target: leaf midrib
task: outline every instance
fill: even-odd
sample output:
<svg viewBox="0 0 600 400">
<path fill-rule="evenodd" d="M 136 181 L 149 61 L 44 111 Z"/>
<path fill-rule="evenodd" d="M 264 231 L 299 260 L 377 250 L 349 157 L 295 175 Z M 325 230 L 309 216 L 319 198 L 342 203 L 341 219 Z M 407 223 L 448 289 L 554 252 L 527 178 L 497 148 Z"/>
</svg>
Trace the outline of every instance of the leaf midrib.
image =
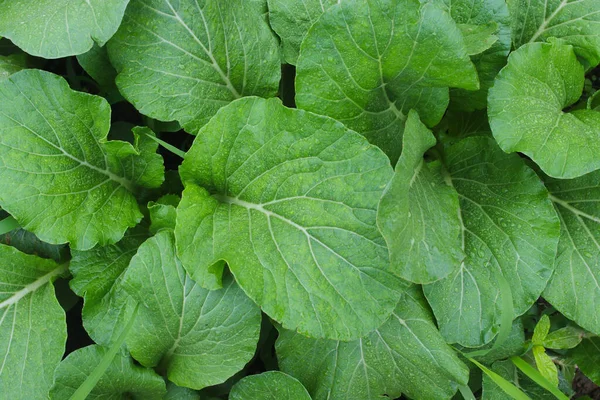
<svg viewBox="0 0 600 400">
<path fill-rule="evenodd" d="M 54 277 L 61 274 L 67 270 L 68 264 L 63 264 L 58 266 L 54 269 L 30 283 L 25 286 L 20 290 L 16 292 L 10 297 L 4 301 L 0 302 L 0 309 L 11 306 L 11 305 L 15 304 L 27 295 L 36 291 L 50 281 Z"/>
</svg>

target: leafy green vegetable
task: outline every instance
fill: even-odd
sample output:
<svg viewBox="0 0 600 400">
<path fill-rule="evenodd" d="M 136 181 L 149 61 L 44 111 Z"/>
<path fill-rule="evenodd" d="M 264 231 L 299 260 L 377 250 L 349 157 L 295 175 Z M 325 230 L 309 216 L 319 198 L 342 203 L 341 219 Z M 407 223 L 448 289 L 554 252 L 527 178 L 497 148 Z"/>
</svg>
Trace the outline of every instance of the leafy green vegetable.
<svg viewBox="0 0 600 400">
<path fill-rule="evenodd" d="M 67 336 L 65 313 L 57 301 L 52 283 L 58 277 L 66 272 L 67 265 L 25 254 L 12 247 L 0 244 L 0 361 L 0 393 L 8 394 L 15 399 L 26 399 L 45 398 L 53 381 L 54 369 L 61 360 Z"/>
<path fill-rule="evenodd" d="M 440 7 L 428 2 L 420 4 L 418 0 L 396 0 L 380 1 L 347 0 L 328 9 L 311 28 L 302 45 L 298 62 L 296 102 L 300 108 L 330 116 L 367 137 L 370 142 L 382 148 L 394 163 L 400 156 L 403 127 L 410 108 L 416 109 L 426 125 L 431 126 L 439 122 L 448 103 L 448 86 L 459 87 L 472 90 L 480 88 L 476 72 L 468 57 L 461 32 L 454 22 Z"/>
<path fill-rule="evenodd" d="M 492 340 L 497 332 L 501 313 L 499 299 L 504 296 L 497 282 L 499 273 L 508 281 L 512 294 L 515 317 L 524 313 L 542 293 L 553 271 L 553 261 L 558 240 L 559 222 L 546 190 L 535 173 L 516 154 L 509 155 L 502 152 L 490 137 L 469 137 L 444 150 L 444 161 L 448 179 L 459 194 L 462 234 L 461 240 L 463 252 L 467 255 L 455 273 L 434 283 L 424 286 L 424 292 L 436 316 L 442 333 L 447 341 L 471 347 L 480 346 Z"/>
<path fill-rule="evenodd" d="M 587 60 L 590 66 L 594 66 L 600 63 L 600 32 L 597 27 L 600 22 L 600 4 L 595 0 L 551 0 L 543 2 L 536 0 L 507 0 L 510 12 L 513 17 L 511 23 L 514 48 L 517 48 L 527 43 L 546 41 L 550 38 L 558 38 L 562 41 L 573 46 L 577 55 Z"/>
<path fill-rule="evenodd" d="M 458 195 L 452 187 L 447 185 L 441 173 L 439 162 L 434 165 L 425 162 L 422 154 L 436 143 L 435 136 L 420 122 L 417 112 L 411 111 L 408 116 L 403 139 L 403 150 L 395 169 L 395 174 L 381 200 L 378 210 L 378 225 L 387 242 L 390 253 L 390 262 L 396 273 L 406 280 L 417 283 L 430 283 L 443 278 L 456 271 L 465 255 L 461 248 L 461 234 Z"/>
<path fill-rule="evenodd" d="M 301 383 L 297 380 L 290 376 L 278 371 L 270 371 L 259 375 L 255 375 L 247 377 L 239 381 L 232 389 L 229 400 L 245 400 L 249 399 L 262 400 L 296 399 L 299 400 L 310 400 L 311 397 Z"/>
<path fill-rule="evenodd" d="M 396 309 L 388 321 L 378 329 L 363 338 L 350 342 L 310 339 L 291 331 L 281 330 L 276 346 L 279 365 L 282 370 L 299 379 L 307 388 L 315 400 L 326 399 L 346 399 L 351 398 L 357 400 L 381 398 L 385 393 L 392 399 L 404 393 L 412 398 L 435 399 L 450 398 L 460 385 L 466 385 L 468 378 L 467 369 L 437 331 L 433 319 L 423 296 L 415 286 L 403 293 Z"/>
<path fill-rule="evenodd" d="M 122 399 L 129 398 L 135 400 L 161 400 L 166 392 L 165 384 L 162 378 L 153 371 L 134 364 L 131 358 L 118 354 L 113 360 L 108 369 L 87 398 L 91 400 L 98 399 Z M 108 350 L 100 345 L 92 345 L 78 350 L 72 353 L 60 363 L 55 373 L 55 383 L 50 393 L 50 399 L 55 400 L 68 399 L 92 371 L 94 366 L 99 363 Z"/>
<path fill-rule="evenodd" d="M 511 54 L 508 64 L 497 77 L 494 87 L 490 90 L 488 110 L 492 131 L 500 146 L 506 152 L 522 152 L 535 161 L 546 174 L 556 178 L 574 178 L 600 168 L 600 113 L 592 110 L 577 110 L 570 112 L 562 112 L 565 108 L 575 103 L 582 94 L 584 69 L 575 56 L 572 47 L 555 42 L 550 44 L 535 43 L 526 45 Z"/>
<path fill-rule="evenodd" d="M 137 107 L 141 113 L 157 119 L 166 121 L 177 120 L 190 133 L 195 134 L 221 107 L 238 98 L 249 95 L 270 97 L 276 95 L 280 74 L 279 68 L 280 56 L 277 43 L 267 23 L 261 16 L 266 0 L 247 1 L 243 0 L 132 0 L 126 12 L 123 23 L 114 37 L 108 44 L 110 58 L 119 73 L 116 83 L 123 96 Z"/>
<path fill-rule="evenodd" d="M 90 49 L 95 42 L 102 46 L 116 31 L 120 23 L 129 0 L 37 0 L 33 2 L 27 2 L 7 0 L 0 0 L 0 7 L 0 36 L 4 36 L 10 39 L 18 46 L 30 54 L 46 58 L 57 58 L 84 53 Z"/>
<path fill-rule="evenodd" d="M 224 280 L 223 289 L 218 291 L 209 291 L 198 286 L 185 272 L 175 254 L 175 243 L 172 231 L 163 230 L 142 244 L 132 260 L 123 280 L 123 285 L 136 301 L 142 304 L 133 329 L 126 342 L 133 357 L 143 365 L 165 371 L 169 380 L 180 386 L 197 389 L 221 383 L 243 367 L 252 357 L 257 343 L 260 324 L 260 313 L 258 307 L 252 303 L 230 278 Z"/>
<path fill-rule="evenodd" d="M 139 187 L 159 187 L 163 179 L 162 158 L 155 153 L 157 145 L 139 134 L 148 128 L 138 128 L 136 146 L 120 141 L 105 141 L 109 126 L 110 108 L 104 99 L 72 91 L 64 80 L 52 74 L 35 70 L 24 70 L 0 83 L 0 205 L 17 219 L 25 229 L 32 231 L 42 240 L 52 243 L 70 242 L 74 249 L 87 250 L 98 244 L 109 244 L 119 241 L 126 229 L 140 222 L 141 216 L 134 194 Z"/>
<path fill-rule="evenodd" d="M 362 336 L 383 323 L 394 309 L 402 284 L 391 275 L 387 248 L 375 224 L 377 204 L 392 173 L 388 158 L 358 134 L 348 130 L 336 121 L 298 110 L 287 109 L 277 100 L 244 98 L 225 107 L 199 132 L 179 171 L 186 186 L 177 213 L 176 237 L 179 257 L 189 274 L 201 285 L 212 288 L 219 287 L 225 259 L 241 288 L 271 317 L 285 326 L 313 337 L 350 340 Z"/>
<path fill-rule="evenodd" d="M 542 175 L 561 221 L 561 231 L 554 275 L 542 295 L 562 313 L 582 327 L 600 335 L 600 314 L 591 310 L 596 309 L 596 304 L 600 304 L 600 248 L 597 244 L 600 240 L 600 172 L 597 171 L 572 180 L 559 180 Z"/>
</svg>

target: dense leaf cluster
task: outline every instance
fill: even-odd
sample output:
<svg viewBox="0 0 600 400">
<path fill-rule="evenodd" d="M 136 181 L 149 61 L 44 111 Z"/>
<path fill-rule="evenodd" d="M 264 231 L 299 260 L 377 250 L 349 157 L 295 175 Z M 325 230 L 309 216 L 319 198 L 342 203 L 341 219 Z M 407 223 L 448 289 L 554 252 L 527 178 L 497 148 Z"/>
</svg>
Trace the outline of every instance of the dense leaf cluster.
<svg viewBox="0 0 600 400">
<path fill-rule="evenodd" d="M 404 398 L 421 399 L 525 399 L 570 398 L 574 380 L 600 381 L 600 109 L 595 70 L 600 61 L 600 2 L 596 0 L 62 0 L 0 1 L 0 149 L 0 398 L 21 399 L 354 399 Z"/>
</svg>

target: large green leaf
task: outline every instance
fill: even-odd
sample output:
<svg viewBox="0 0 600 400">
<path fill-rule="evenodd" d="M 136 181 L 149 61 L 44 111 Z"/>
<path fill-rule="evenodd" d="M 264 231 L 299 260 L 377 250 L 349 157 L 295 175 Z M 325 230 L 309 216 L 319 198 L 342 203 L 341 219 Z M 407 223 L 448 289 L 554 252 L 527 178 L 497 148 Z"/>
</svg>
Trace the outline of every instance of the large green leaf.
<svg viewBox="0 0 600 400">
<path fill-rule="evenodd" d="M 117 354 L 104 374 L 86 399 L 91 400 L 161 400 L 166 393 L 165 383 L 163 378 L 150 369 L 147 369 L 135 364 L 130 357 Z M 66 357 L 60 364 L 55 372 L 55 382 L 50 393 L 50 399 L 55 400 L 69 399 L 101 361 L 108 349 L 97 345 L 92 345 L 77 350 Z"/>
<path fill-rule="evenodd" d="M 296 79 L 296 103 L 301 108 L 335 118 L 368 138 L 370 142 L 382 148 L 395 163 L 400 154 L 403 128 L 409 108 L 416 109 L 425 123 L 431 127 L 441 120 L 448 103 L 448 86 L 474 90 L 479 87 L 476 71 L 467 54 L 461 32 L 449 15 L 439 7 L 430 2 L 420 4 L 418 0 L 347 0 L 328 9 L 313 26 L 302 43 Z"/>
<path fill-rule="evenodd" d="M 352 340 L 374 329 L 386 320 L 395 307 L 401 284 L 391 273 L 385 242 L 376 226 L 376 210 L 379 199 L 392 174 L 391 164 L 383 152 L 336 121 L 300 110 L 286 108 L 276 99 L 244 98 L 225 107 L 201 130 L 179 171 L 186 187 L 178 208 L 176 232 L 178 253 L 185 268 L 197 282 L 206 287 L 218 287 L 225 259 L 240 286 L 271 317 L 289 329 L 295 329 L 313 337 Z"/>
<path fill-rule="evenodd" d="M 296 65 L 300 49 L 301 43 L 307 34 L 309 29 L 320 16 L 331 6 L 340 2 L 337 0 L 268 0 L 269 18 L 270 23 L 273 29 L 281 39 L 282 50 L 285 61 L 289 64 Z"/>
<path fill-rule="evenodd" d="M 119 30 L 108 46 L 110 58 L 118 71 L 117 86 L 126 99 L 133 103 L 143 114 L 163 121 L 178 120 L 187 132 L 195 134 L 221 107 L 242 96 L 254 95 L 266 97 L 274 96 L 277 92 L 280 76 L 280 57 L 278 43 L 262 15 L 267 0 L 248 1 L 243 0 L 132 0 Z"/>
<path fill-rule="evenodd" d="M 127 337 L 127 344 L 133 357 L 146 367 L 157 367 L 166 372 L 169 380 L 180 386 L 199 389 L 221 383 L 243 368 L 253 356 L 257 345 L 261 321 L 260 310 L 229 277 L 221 290 L 211 291 L 201 288 L 185 272 L 175 254 L 175 240 L 171 230 L 163 230 L 143 244 L 133 258 L 123 280 L 124 287 L 141 305 L 132 333 Z"/>
<path fill-rule="evenodd" d="M 558 180 L 542 175 L 561 220 L 561 231 L 555 270 L 554 274 L 543 294 L 544 298 L 548 301 L 567 317 L 589 331 L 600 334 L 600 313 L 591 311 L 600 308 L 600 170 L 572 180 Z"/>
<path fill-rule="evenodd" d="M 488 90 L 493 85 L 494 79 L 498 73 L 506 63 L 506 59 L 511 47 L 510 17 L 505 0 L 435 0 L 442 3 L 454 20 L 460 25 L 464 37 L 466 27 L 476 27 L 476 32 L 482 30 L 486 32 L 492 26 L 496 27 L 494 33 L 497 40 L 487 49 L 481 53 L 472 56 L 471 59 L 476 67 L 480 83 L 480 91 L 470 91 L 462 89 L 450 89 L 451 108 L 470 111 L 486 108 Z M 477 38 L 465 37 L 466 42 L 477 40 L 486 44 L 484 40 Z"/>
<path fill-rule="evenodd" d="M 247 376 L 234 385 L 229 396 L 229 400 L 279 400 L 283 399 L 304 400 L 311 400 L 311 397 L 303 386 L 297 379 L 278 371 L 269 371 L 258 375 Z"/>
<path fill-rule="evenodd" d="M 517 48 L 527 43 L 545 41 L 552 37 L 556 37 L 573 46 L 577 55 L 587 60 L 589 65 L 594 66 L 600 62 L 600 3 L 596 0 L 506 0 L 511 14 L 513 45 Z"/>
<path fill-rule="evenodd" d="M 46 0 L 26 1 L 0 0 L 0 36 L 4 36 L 28 53 L 34 55 L 46 58 L 58 58 L 85 53 L 91 48 L 94 42 L 103 45 L 116 31 L 119 26 L 129 0 Z"/>
<path fill-rule="evenodd" d="M 466 384 L 468 379 L 468 369 L 460 360 L 452 348 L 446 344 L 436 327 L 426 302 L 420 290 L 415 286 L 403 293 L 397 308 L 388 321 L 375 331 L 360 339 L 350 342 L 310 339 L 294 332 L 281 329 L 276 348 L 280 368 L 285 372 L 299 379 L 307 388 L 315 400 L 327 399 L 332 400 L 344 399 L 361 400 L 379 399 L 384 397 L 397 398 L 403 393 L 414 399 L 442 399 L 452 397 L 458 386 Z"/>
<path fill-rule="evenodd" d="M 522 314 L 538 299 L 553 271 L 553 261 L 556 254 L 559 232 L 559 221 L 548 197 L 548 193 L 540 180 L 518 155 L 503 153 L 490 137 L 469 137 L 443 151 L 448 176 L 459 195 L 461 213 L 463 250 L 466 256 L 458 270 L 444 279 L 424 287 L 424 291 L 434 311 L 442 333 L 448 342 L 471 347 L 480 346 L 492 340 L 498 331 L 503 293 L 498 280 L 505 279 L 512 290 L 512 294 L 515 316 Z"/>
<path fill-rule="evenodd" d="M 582 94 L 584 79 L 584 68 L 577 60 L 571 46 L 554 43 L 534 43 L 523 46 L 511 54 L 508 65 L 500 72 L 489 94 L 488 113 L 493 134 L 502 149 L 507 152 L 522 152 L 535 161 L 546 174 L 558 178 L 573 178 L 600 168 L 600 112 L 589 110 L 578 110 L 563 113 L 563 109 L 575 103 Z"/>
<path fill-rule="evenodd" d="M 96 343 L 106 346 L 111 345 L 118 336 L 122 328 L 132 315 L 134 304 L 131 298 L 122 288 L 123 277 L 131 259 L 135 254 L 138 248 L 149 236 L 147 226 L 140 225 L 127 231 L 123 239 L 116 244 L 102 247 L 98 247 L 88 251 L 72 251 L 72 258 L 69 269 L 73 276 L 69 286 L 75 293 L 84 298 L 84 304 L 82 312 L 83 325 L 90 336 Z"/>
<path fill-rule="evenodd" d="M 570 354 L 573 359 L 582 372 L 597 385 L 600 385 L 600 338 L 596 337 L 586 339 Z"/>
<path fill-rule="evenodd" d="M 417 283 L 430 283 L 443 278 L 456 270 L 464 256 L 461 247 L 461 233 L 458 196 L 455 190 L 446 184 L 442 176 L 439 163 L 432 165 L 425 162 L 422 154 L 436 143 L 435 137 L 421 122 L 417 113 L 411 110 L 408 116 L 403 139 L 403 150 L 395 169 L 395 174 L 380 202 L 377 218 L 378 225 L 388 245 L 392 267 L 397 275 L 409 281 Z"/>
<path fill-rule="evenodd" d="M 97 244 L 104 245 L 118 242 L 127 228 L 137 224 L 142 217 L 134 195 L 140 187 L 159 187 L 163 179 L 162 159 L 156 152 L 157 144 L 145 136 L 148 128 L 138 128 L 136 146 L 120 141 L 106 141 L 110 120 L 110 108 L 105 99 L 71 90 L 65 80 L 53 74 L 36 70 L 23 70 L 0 83 L 0 205 L 18 220 L 24 228 L 33 232 L 42 240 L 55 244 L 70 242 L 73 248 L 83 250 L 92 248 Z"/>
<path fill-rule="evenodd" d="M 21 253 L 14 248 L 0 244 L 0 397 L 18 400 L 42 399 L 46 398 L 53 381 L 53 372 L 63 356 L 67 334 L 65 315 L 55 296 L 52 281 L 67 270 L 66 265 L 59 265 L 52 261 Z"/>
</svg>

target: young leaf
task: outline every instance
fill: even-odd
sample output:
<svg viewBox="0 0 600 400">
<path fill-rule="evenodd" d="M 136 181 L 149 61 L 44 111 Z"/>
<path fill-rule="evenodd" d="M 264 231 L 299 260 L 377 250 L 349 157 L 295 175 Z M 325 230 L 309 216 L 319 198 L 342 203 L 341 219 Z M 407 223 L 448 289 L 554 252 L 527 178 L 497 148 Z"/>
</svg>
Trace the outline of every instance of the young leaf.
<svg viewBox="0 0 600 400">
<path fill-rule="evenodd" d="M 72 258 L 69 268 L 74 277 L 70 282 L 70 287 L 75 293 L 84 298 L 84 304 L 82 314 L 83 325 L 90 336 L 96 343 L 106 346 L 111 345 L 117 337 L 121 328 L 130 318 L 134 308 L 134 303 L 131 298 L 122 288 L 123 277 L 131 259 L 135 254 L 138 248 L 149 236 L 147 226 L 143 224 L 127 231 L 123 239 L 116 244 L 97 248 L 87 251 L 72 251 Z"/>
<path fill-rule="evenodd" d="M 542 346 L 544 341 L 548 334 L 550 329 L 550 320 L 548 315 L 544 314 L 536 325 L 534 329 L 532 340 L 532 344 Z"/>
<path fill-rule="evenodd" d="M 175 230 L 176 216 L 177 213 L 176 209 L 181 199 L 178 195 L 169 194 L 161 197 L 155 202 L 148 202 L 148 208 L 150 215 L 151 224 L 150 229 L 151 233 L 154 234 L 163 229 Z"/>
<path fill-rule="evenodd" d="M 557 367 L 552 360 L 548 355 L 545 350 L 543 346 L 534 345 L 532 350 L 536 365 L 537 368 L 542 376 L 546 379 L 553 385 L 557 388 L 559 383 Z"/>
<path fill-rule="evenodd" d="M 467 54 L 461 32 L 449 15 L 431 2 L 421 3 L 417 0 L 390 0 L 380 1 L 346 0 L 326 10 L 312 28 L 302 43 L 296 79 L 296 102 L 299 108 L 333 117 L 365 136 L 372 143 L 380 147 L 395 163 L 400 155 L 403 128 L 409 108 L 416 109 L 426 125 L 433 126 L 441 120 L 448 103 L 448 86 L 474 90 L 479 88 L 476 71 Z"/>
<path fill-rule="evenodd" d="M 507 152 L 522 152 L 536 162 L 545 173 L 556 178 L 574 178 L 600 168 L 600 112 L 588 110 L 577 110 L 570 112 L 563 112 L 564 108 L 575 103 L 581 95 L 584 81 L 584 68 L 577 60 L 571 46 L 554 42 L 550 44 L 544 43 L 527 44 L 511 54 L 508 64 L 499 74 L 489 96 L 488 113 L 493 134 L 502 149 Z"/>
<path fill-rule="evenodd" d="M 600 3 L 596 0 L 551 0 L 543 2 L 536 0 L 507 0 L 511 16 L 512 34 L 514 47 L 518 48 L 527 43 L 546 41 L 551 37 L 560 38 L 562 42 L 573 45 L 577 55 L 587 60 L 589 65 L 594 66 L 600 63 L 600 32 L 597 27 L 600 22 Z"/>
<path fill-rule="evenodd" d="M 553 349 L 568 349 L 576 347 L 582 340 L 585 332 L 579 328 L 572 326 L 568 326 L 554 331 L 549 333 L 544 340 L 542 345 L 546 348 Z"/>
<path fill-rule="evenodd" d="M 315 400 L 335 399 L 369 400 L 382 397 L 397 398 L 403 393 L 414 399 L 438 399 L 451 398 L 459 386 L 468 384 L 468 370 L 453 350 L 446 344 L 436 327 L 423 295 L 417 287 L 413 286 L 403 294 L 395 311 L 386 323 L 363 338 L 350 342 L 311 339 L 291 331 L 281 330 L 276 345 L 277 356 L 281 370 L 299 379 L 307 388 Z"/>
<path fill-rule="evenodd" d="M 161 400 L 166 392 L 164 379 L 153 371 L 135 364 L 131 358 L 118 353 L 104 374 L 86 399 L 90 400 L 111 399 L 122 399 L 127 398 L 145 400 Z M 55 372 L 55 383 L 50 393 L 50 399 L 55 400 L 69 399 L 88 376 L 101 361 L 108 349 L 98 345 L 92 345 L 77 350 L 66 357 L 60 364 Z"/>
<path fill-rule="evenodd" d="M 314 23 L 329 7 L 340 2 L 340 0 L 268 0 L 269 21 L 273 29 L 281 39 L 283 57 L 286 63 L 296 65 L 300 49 L 301 44 L 309 29 Z"/>
<path fill-rule="evenodd" d="M 560 239 L 555 264 L 555 272 L 542 296 L 564 315 L 589 331 L 600 334 L 600 313 L 591 311 L 590 307 L 597 309 L 596 305 L 600 303 L 600 235 L 600 170 L 572 180 L 560 180 L 541 175 L 550 193 L 550 197 L 554 204 L 561 221 Z"/>
<path fill-rule="evenodd" d="M 548 379 L 532 366 L 520 357 L 511 357 L 510 360 L 519 370 L 532 380 L 538 385 L 554 395 L 557 399 L 562 400 L 568 400 L 568 397 L 563 394 L 557 387 L 553 382 L 548 381 Z"/>
<path fill-rule="evenodd" d="M 395 169 L 395 174 L 380 202 L 377 217 L 377 223 L 388 245 L 391 265 L 397 275 L 409 281 L 417 283 L 430 283 L 443 278 L 456 271 L 465 255 L 461 247 L 461 231 L 459 213 L 458 195 L 454 189 L 446 184 L 440 170 L 439 163 L 435 165 L 427 164 L 423 158 L 423 153 L 437 143 L 435 137 L 421 122 L 416 112 L 411 110 L 408 117 L 403 138 L 403 149 Z"/>
<path fill-rule="evenodd" d="M 462 225 L 462 244 L 466 257 L 456 272 L 437 282 L 424 286 L 424 291 L 438 321 L 442 334 L 448 342 L 470 347 L 478 347 L 490 341 L 496 335 L 501 315 L 502 296 L 506 296 L 498 282 L 502 274 L 511 289 L 515 316 L 522 314 L 537 300 L 552 274 L 559 232 L 559 222 L 548 196 L 548 192 L 533 170 L 527 167 L 519 156 L 502 152 L 490 137 L 469 137 L 443 151 L 448 176 L 459 195 Z"/>
<path fill-rule="evenodd" d="M 270 97 L 276 94 L 280 77 L 280 55 L 277 41 L 262 15 L 267 0 L 248 1 L 244 0 L 132 0 L 119 30 L 108 45 L 110 58 L 118 72 L 117 85 L 123 96 L 144 114 L 163 121 L 178 120 L 188 133 L 194 134 L 223 106 L 240 97 L 251 95 Z"/>
<path fill-rule="evenodd" d="M 198 389 L 221 383 L 243 368 L 254 354 L 258 339 L 261 317 L 259 309 L 230 278 L 225 279 L 223 290 L 209 291 L 198 286 L 185 272 L 175 254 L 175 241 L 171 230 L 163 230 L 146 241 L 133 258 L 123 280 L 124 288 L 142 305 L 127 343 L 133 357 L 146 367 L 156 367 L 165 372 L 169 380 L 180 386 Z"/>
<path fill-rule="evenodd" d="M 591 380 L 598 385 L 600 385 L 600 370 L 598 367 L 600 364 L 600 337 L 594 337 L 589 339 L 585 339 L 579 346 L 575 348 L 571 355 L 573 359 L 582 372 Z"/>
<path fill-rule="evenodd" d="M 128 228 L 137 224 L 142 217 L 133 193 L 142 187 L 159 187 L 163 179 L 162 159 L 156 152 L 157 144 L 141 135 L 147 127 L 136 131 L 136 146 L 120 141 L 106 141 L 110 119 L 110 107 L 103 98 L 72 91 L 65 80 L 52 74 L 36 70 L 23 70 L 0 83 L 0 205 L 17 219 L 24 228 L 31 231 L 44 241 L 55 244 L 70 242 L 73 249 L 88 250 L 97 244 L 105 245 L 117 242 Z"/>
<path fill-rule="evenodd" d="M 67 334 L 65 314 L 56 298 L 52 281 L 67 271 L 67 266 L 57 264 L 52 261 L 25 254 L 12 247 L 0 245 L 0 361 L 0 393 L 9 395 L 10 399 L 45 399 L 52 384 L 53 372 L 63 356 Z"/>
<path fill-rule="evenodd" d="M 116 31 L 120 23 L 129 0 L 37 0 L 33 2 L 27 2 L 8 0 L 0 0 L 0 36 L 4 36 L 28 53 L 37 56 L 47 58 L 58 58 L 85 53 L 91 48 L 94 42 L 102 46 Z"/>
<path fill-rule="evenodd" d="M 176 236 L 179 256 L 188 273 L 201 285 L 212 288 L 218 287 L 225 259 L 240 286 L 270 317 L 290 328 L 312 337 L 351 340 L 362 336 L 383 323 L 394 309 L 403 284 L 391 274 L 387 248 L 376 226 L 376 210 L 379 199 L 392 174 L 389 160 L 380 150 L 336 121 L 300 110 L 286 108 L 276 99 L 243 98 L 225 107 L 200 131 L 180 168 L 181 177 L 186 186 L 177 214 Z"/>
<path fill-rule="evenodd" d="M 250 375 L 241 380 L 233 387 L 229 396 L 229 400 L 279 400 L 283 399 L 306 400 L 311 400 L 310 396 L 302 384 L 296 379 L 284 373 L 277 371 L 269 371 L 258 375 Z"/>
</svg>

